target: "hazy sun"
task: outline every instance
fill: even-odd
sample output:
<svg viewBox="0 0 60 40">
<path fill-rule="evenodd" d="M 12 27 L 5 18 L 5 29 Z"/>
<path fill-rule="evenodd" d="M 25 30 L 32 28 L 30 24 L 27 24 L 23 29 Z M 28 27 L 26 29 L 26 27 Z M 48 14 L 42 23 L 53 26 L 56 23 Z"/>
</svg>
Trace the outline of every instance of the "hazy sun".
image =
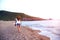
<svg viewBox="0 0 60 40">
<path fill-rule="evenodd" d="M 59 16 L 60 12 L 60 0 L 1 0 L 0 4 L 1 2 L 0 9 L 0 10 L 4 10 L 16 12 L 21 12 L 25 13 L 29 15 L 38 17 L 47 18 L 60 19 L 60 14 Z"/>
</svg>

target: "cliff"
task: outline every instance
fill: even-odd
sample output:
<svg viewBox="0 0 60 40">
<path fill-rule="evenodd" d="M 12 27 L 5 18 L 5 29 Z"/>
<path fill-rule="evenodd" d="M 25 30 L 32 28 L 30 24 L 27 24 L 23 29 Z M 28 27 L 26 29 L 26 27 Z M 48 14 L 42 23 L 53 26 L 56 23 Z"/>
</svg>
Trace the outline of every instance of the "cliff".
<svg viewBox="0 0 60 40">
<path fill-rule="evenodd" d="M 0 20 L 10 21 L 15 20 L 16 16 L 19 16 L 17 15 L 21 16 L 21 20 L 26 21 L 32 21 L 43 20 L 47 20 L 45 19 L 36 17 L 30 16 L 24 13 L 20 13 L 7 11 L 1 10 L 0 11 Z"/>
</svg>

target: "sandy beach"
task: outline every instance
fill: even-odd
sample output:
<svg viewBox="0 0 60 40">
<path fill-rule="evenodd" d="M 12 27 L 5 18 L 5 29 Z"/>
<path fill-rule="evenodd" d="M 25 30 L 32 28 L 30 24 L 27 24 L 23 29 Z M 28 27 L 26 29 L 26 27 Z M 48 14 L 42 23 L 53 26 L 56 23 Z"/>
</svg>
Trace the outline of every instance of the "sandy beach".
<svg viewBox="0 0 60 40">
<path fill-rule="evenodd" d="M 16 27 L 14 26 L 14 22 L 12 21 L 0 21 L 0 40 L 50 40 L 50 38 L 43 35 L 38 34 L 38 32 L 42 32 L 38 30 L 34 30 L 26 26 L 22 26 L 20 32 L 18 32 Z"/>
</svg>

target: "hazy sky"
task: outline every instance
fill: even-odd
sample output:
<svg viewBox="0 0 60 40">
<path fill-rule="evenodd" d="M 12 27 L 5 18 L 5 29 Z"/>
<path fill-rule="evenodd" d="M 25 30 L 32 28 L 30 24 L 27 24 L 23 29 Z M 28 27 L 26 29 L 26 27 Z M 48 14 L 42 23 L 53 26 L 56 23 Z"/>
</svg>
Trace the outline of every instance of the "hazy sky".
<svg viewBox="0 0 60 40">
<path fill-rule="evenodd" d="M 60 19 L 60 14 L 59 16 L 60 12 L 60 0 L 0 0 L 0 10 L 4 10 L 16 12 L 22 12 L 29 15 L 39 17 L 45 18 L 49 18 Z"/>
</svg>

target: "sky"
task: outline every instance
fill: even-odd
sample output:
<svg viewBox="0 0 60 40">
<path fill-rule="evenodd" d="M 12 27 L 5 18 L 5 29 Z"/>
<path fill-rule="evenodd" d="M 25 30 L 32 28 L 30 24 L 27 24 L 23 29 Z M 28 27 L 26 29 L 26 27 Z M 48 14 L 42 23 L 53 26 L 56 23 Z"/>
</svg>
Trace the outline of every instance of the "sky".
<svg viewBox="0 0 60 40">
<path fill-rule="evenodd" d="M 60 19 L 60 14 L 59 16 L 60 12 L 60 0 L 0 0 L 0 10 L 5 10 L 15 12 L 22 12 L 28 15 L 35 16 L 35 17 L 39 17 L 48 19 L 51 18 L 56 19 Z"/>
</svg>

